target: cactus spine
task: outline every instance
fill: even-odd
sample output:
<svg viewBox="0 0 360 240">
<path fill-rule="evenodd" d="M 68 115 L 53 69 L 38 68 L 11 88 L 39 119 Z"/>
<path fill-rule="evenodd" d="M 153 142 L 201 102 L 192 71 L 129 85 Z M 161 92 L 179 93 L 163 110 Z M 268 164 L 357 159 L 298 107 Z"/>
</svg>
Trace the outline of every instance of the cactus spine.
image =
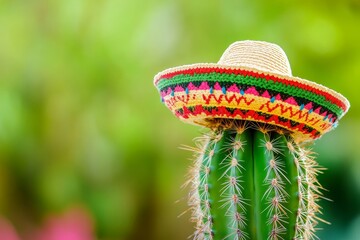
<svg viewBox="0 0 360 240">
<path fill-rule="evenodd" d="M 251 125 L 240 121 L 218 120 L 211 124 L 212 132 L 201 139 L 202 143 L 195 151 L 197 155 L 191 180 L 192 186 L 190 202 L 193 212 L 193 218 L 197 226 L 194 235 L 194 239 L 265 239 L 313 239 L 316 225 L 320 219 L 316 215 L 319 210 L 318 201 L 321 196 L 320 190 L 322 188 L 315 177 L 320 170 L 313 158 L 312 152 L 299 144 L 287 131 L 265 125 Z"/>
</svg>

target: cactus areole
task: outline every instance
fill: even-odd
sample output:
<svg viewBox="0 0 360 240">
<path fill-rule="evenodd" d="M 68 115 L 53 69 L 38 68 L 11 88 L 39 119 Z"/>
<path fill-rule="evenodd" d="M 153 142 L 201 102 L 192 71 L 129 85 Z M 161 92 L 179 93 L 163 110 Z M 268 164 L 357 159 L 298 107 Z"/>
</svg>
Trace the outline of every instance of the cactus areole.
<svg viewBox="0 0 360 240">
<path fill-rule="evenodd" d="M 192 186 L 189 201 L 192 211 L 192 219 L 196 224 L 196 229 L 193 235 L 193 239 L 247 239 L 256 240 L 279 239 L 314 239 L 317 222 L 323 221 L 318 215 L 320 208 L 318 201 L 322 198 L 321 187 L 316 177 L 321 170 L 308 146 L 316 139 L 336 127 L 339 120 L 348 110 L 350 105 L 347 99 L 340 94 L 326 87 L 307 80 L 292 76 L 289 62 L 283 50 L 277 45 L 259 41 L 238 41 L 229 46 L 217 63 L 203 63 L 182 66 L 168 69 L 157 74 L 154 79 L 154 84 L 160 93 L 162 102 L 182 121 L 207 127 L 210 131 L 205 133 L 203 137 L 198 139 L 197 147 L 191 148 L 195 153 L 196 157 L 189 182 Z"/>
</svg>

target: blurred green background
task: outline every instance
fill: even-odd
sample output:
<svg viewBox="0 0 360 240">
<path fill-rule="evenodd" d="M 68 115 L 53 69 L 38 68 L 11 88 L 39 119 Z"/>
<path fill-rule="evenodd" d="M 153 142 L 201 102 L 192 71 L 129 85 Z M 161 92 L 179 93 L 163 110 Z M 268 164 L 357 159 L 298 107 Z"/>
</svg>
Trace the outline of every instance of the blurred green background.
<svg viewBox="0 0 360 240">
<path fill-rule="evenodd" d="M 322 201 L 324 216 L 332 225 L 320 224 L 319 238 L 329 240 L 356 240 L 360 235 L 360 44 L 360 2 L 356 0 L 301 1 L 185 0 L 170 1 L 160 0 L 42 0 L 0 0 L 0 234 L 4 240 L 22 239 L 29 240 L 60 240 L 185 239 L 194 232 L 187 213 L 178 217 L 186 208 L 187 189 L 180 189 L 190 164 L 191 153 L 178 149 L 181 144 L 191 145 L 193 138 L 200 135 L 199 128 L 181 123 L 160 103 L 159 96 L 152 83 L 154 74 L 168 67 L 199 62 L 216 62 L 229 44 L 237 40 L 249 39 L 270 41 L 279 44 L 288 55 L 294 75 L 323 84 L 340 92 L 348 98 L 353 105 L 336 130 L 323 137 L 315 145 L 319 163 L 328 169 L 320 178 L 332 202 Z"/>
</svg>

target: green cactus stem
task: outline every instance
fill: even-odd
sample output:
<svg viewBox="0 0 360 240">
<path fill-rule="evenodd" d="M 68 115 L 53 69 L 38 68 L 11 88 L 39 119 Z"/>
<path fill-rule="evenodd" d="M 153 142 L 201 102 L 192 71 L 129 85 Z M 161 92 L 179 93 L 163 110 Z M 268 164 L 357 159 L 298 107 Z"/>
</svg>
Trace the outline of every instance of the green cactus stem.
<svg viewBox="0 0 360 240">
<path fill-rule="evenodd" d="M 311 151 L 297 142 L 290 133 L 285 130 L 264 125 L 251 124 L 235 120 L 215 120 L 211 125 L 212 131 L 201 139 L 202 143 L 196 150 L 197 156 L 191 180 L 192 188 L 190 202 L 193 212 L 193 219 L 196 223 L 196 230 L 194 234 L 194 239 L 212 239 L 216 240 L 229 239 L 290 239 L 310 239 L 314 238 L 315 227 L 320 218 L 316 215 L 319 211 L 318 201 L 321 197 L 321 186 L 315 177 L 320 171 Z"/>
</svg>

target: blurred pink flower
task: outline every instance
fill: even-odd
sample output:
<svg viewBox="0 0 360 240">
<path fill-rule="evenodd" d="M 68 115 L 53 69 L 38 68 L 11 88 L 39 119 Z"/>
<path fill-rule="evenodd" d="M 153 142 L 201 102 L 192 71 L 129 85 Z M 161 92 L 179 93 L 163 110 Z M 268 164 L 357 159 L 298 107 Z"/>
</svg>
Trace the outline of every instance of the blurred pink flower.
<svg viewBox="0 0 360 240">
<path fill-rule="evenodd" d="M 92 219 L 90 215 L 85 209 L 79 208 L 74 208 L 60 215 L 53 216 L 49 216 L 45 223 L 43 227 L 37 235 L 36 240 L 94 240 L 94 230 L 93 223 Z"/>
<path fill-rule="evenodd" d="M 18 240 L 20 239 L 17 234 L 15 229 L 10 222 L 9 223 L 6 219 L 0 218 L 0 232 L 1 240 Z"/>
</svg>

